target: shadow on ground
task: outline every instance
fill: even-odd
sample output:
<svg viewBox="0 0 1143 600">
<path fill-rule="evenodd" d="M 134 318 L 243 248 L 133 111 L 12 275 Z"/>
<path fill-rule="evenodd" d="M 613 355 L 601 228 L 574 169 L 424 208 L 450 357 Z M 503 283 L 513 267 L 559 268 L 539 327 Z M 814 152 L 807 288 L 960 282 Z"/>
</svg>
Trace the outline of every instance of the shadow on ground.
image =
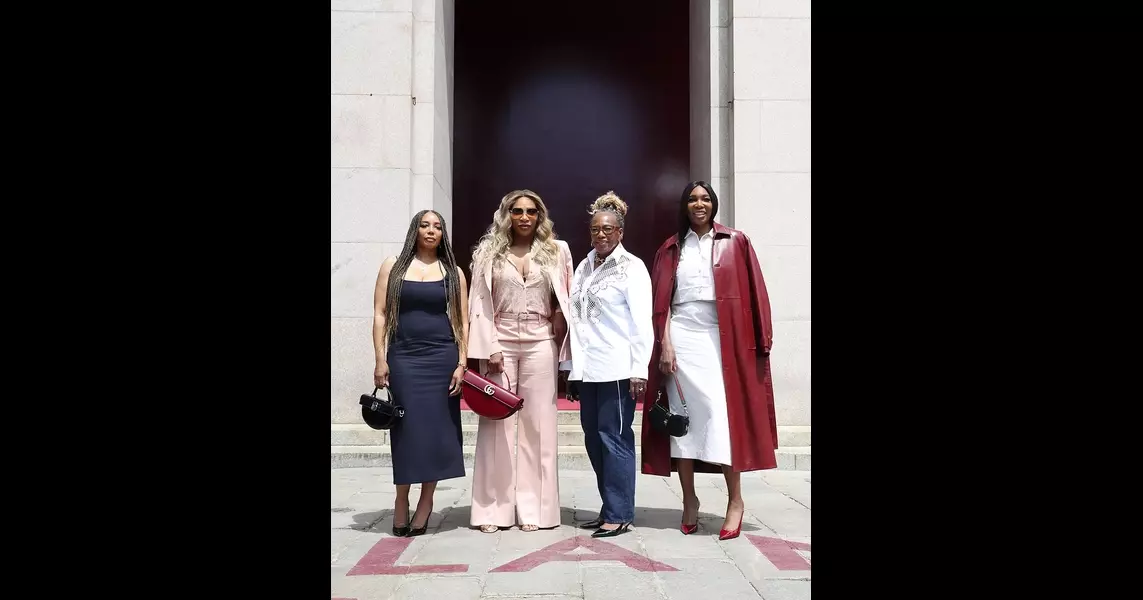
<svg viewBox="0 0 1143 600">
<path fill-rule="evenodd" d="M 665 530 L 678 530 L 681 524 L 682 510 L 673 508 L 643 508 L 637 507 L 633 526 L 637 528 Z M 429 533 L 438 533 L 461 528 L 472 528 L 469 522 L 470 516 L 470 506 L 464 505 L 433 512 L 429 520 Z M 388 508 L 377 511 L 361 513 L 353 515 L 354 523 L 346 528 L 361 532 L 383 533 L 391 535 L 393 510 Z M 595 519 L 598 514 L 594 511 L 587 511 L 564 507 L 561 511 L 561 526 L 576 527 Z M 700 533 L 704 531 L 717 533 L 721 529 L 724 519 L 724 515 L 700 511 L 699 516 Z M 764 529 L 749 521 L 743 521 L 742 532 L 760 531 Z"/>
<path fill-rule="evenodd" d="M 682 514 L 681 508 L 646 508 L 637 506 L 633 526 L 637 528 L 667 530 L 679 530 L 681 524 Z M 590 511 L 565 509 L 563 520 L 564 525 L 576 527 L 597 517 L 597 511 Z M 721 529 L 725 515 L 700 511 L 698 515 L 699 520 L 700 532 L 713 530 L 716 534 Z M 742 524 L 742 532 L 759 531 L 764 528 L 745 520 Z M 578 520 L 572 515 L 579 515 Z"/>
</svg>

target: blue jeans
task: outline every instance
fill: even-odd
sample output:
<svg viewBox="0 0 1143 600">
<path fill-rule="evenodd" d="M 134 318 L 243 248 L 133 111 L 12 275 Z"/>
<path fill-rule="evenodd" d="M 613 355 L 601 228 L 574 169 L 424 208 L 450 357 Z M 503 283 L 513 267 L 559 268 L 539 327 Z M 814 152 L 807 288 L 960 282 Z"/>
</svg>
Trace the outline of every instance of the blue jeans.
<svg viewBox="0 0 1143 600">
<path fill-rule="evenodd" d="M 634 521 L 634 502 L 636 477 L 635 438 L 632 428 L 636 403 L 630 393 L 629 379 L 610 382 L 578 382 L 581 406 L 581 424 L 590 461 L 597 477 L 597 483 L 602 502 L 600 517 L 604 522 L 617 524 Z"/>
</svg>

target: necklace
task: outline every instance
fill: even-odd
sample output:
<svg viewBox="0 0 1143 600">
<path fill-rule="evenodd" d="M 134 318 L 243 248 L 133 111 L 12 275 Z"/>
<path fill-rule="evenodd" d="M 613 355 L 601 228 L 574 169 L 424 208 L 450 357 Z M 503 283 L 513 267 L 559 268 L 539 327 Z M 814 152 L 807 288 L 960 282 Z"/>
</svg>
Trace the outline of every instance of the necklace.
<svg viewBox="0 0 1143 600">
<path fill-rule="evenodd" d="M 434 261 L 433 265 L 429 265 L 423 262 L 414 256 L 413 261 L 414 266 L 416 266 L 418 271 L 417 274 L 418 278 L 423 281 L 425 275 L 427 271 L 430 267 L 439 263 L 439 261 Z"/>
<path fill-rule="evenodd" d="M 518 272 L 524 282 L 526 283 L 530 274 L 529 263 L 531 256 L 531 251 L 526 252 L 523 256 L 517 256 L 510 247 L 510 251 L 505 256 L 510 265 Z M 517 262 L 511 259 L 515 258 L 519 261 L 519 265 Z"/>
</svg>

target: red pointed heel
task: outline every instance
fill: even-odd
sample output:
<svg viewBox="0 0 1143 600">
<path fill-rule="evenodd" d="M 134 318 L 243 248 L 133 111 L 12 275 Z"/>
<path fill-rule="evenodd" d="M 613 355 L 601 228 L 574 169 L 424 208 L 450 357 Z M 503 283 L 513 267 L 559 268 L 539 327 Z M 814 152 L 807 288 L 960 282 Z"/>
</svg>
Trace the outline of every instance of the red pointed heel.
<svg viewBox="0 0 1143 600">
<path fill-rule="evenodd" d="M 685 521 L 681 523 L 680 530 L 685 535 L 690 535 L 696 533 L 698 529 L 697 516 L 696 516 L 696 522 L 690 525 L 686 524 Z M 696 513 L 701 507 L 701 502 L 696 499 Z"/>
<path fill-rule="evenodd" d="M 742 517 L 739 522 L 738 527 L 732 530 L 720 529 L 719 540 L 722 541 L 738 538 L 741 532 L 742 522 Z"/>
</svg>

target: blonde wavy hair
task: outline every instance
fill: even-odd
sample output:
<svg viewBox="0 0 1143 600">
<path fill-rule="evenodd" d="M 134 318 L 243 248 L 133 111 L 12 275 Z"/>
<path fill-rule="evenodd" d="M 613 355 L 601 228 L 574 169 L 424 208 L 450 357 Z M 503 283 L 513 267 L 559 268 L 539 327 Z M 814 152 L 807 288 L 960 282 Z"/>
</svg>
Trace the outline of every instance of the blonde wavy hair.
<svg viewBox="0 0 1143 600">
<path fill-rule="evenodd" d="M 625 216 L 628 211 L 628 204 L 612 191 L 609 191 L 596 199 L 593 204 L 589 206 L 588 213 L 593 216 L 599 212 L 607 211 L 615 214 L 620 228 L 624 228 Z"/>
<path fill-rule="evenodd" d="M 550 274 L 559 263 L 559 249 L 555 241 L 554 224 L 550 219 L 546 206 L 538 194 L 526 189 L 512 191 L 503 197 L 498 208 L 494 213 L 492 223 L 474 247 L 471 269 L 474 278 L 496 259 L 504 257 L 512 243 L 512 226 L 510 210 L 518 199 L 525 198 L 532 200 L 538 210 L 531 248 L 532 259 L 540 266 L 542 271 Z"/>
</svg>

